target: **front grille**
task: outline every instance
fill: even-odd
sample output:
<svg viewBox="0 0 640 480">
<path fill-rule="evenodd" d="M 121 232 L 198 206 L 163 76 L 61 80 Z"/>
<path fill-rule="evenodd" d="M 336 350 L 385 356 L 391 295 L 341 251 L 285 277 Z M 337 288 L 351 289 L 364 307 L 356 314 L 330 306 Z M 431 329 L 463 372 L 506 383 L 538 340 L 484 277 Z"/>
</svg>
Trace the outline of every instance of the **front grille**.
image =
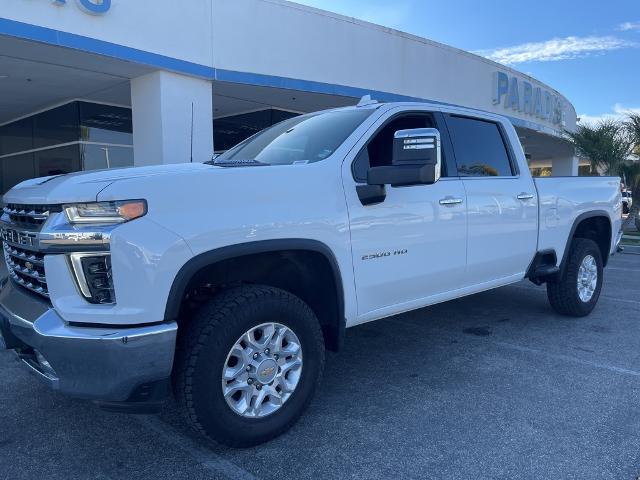
<svg viewBox="0 0 640 480">
<path fill-rule="evenodd" d="M 28 289 L 47 297 L 49 296 L 44 268 L 44 255 L 37 252 L 23 249 L 12 245 L 6 242 L 3 242 L 4 257 L 11 277 L 19 284 Z"/>
<path fill-rule="evenodd" d="M 41 226 L 48 218 L 51 213 L 60 212 L 63 208 L 59 205 L 36 205 L 14 204 L 8 204 L 2 211 L 9 216 L 10 223 L 18 227 L 33 230 L 40 230 Z"/>
<path fill-rule="evenodd" d="M 38 251 L 37 236 L 43 225 L 51 214 L 62 210 L 61 205 L 42 205 L 9 204 L 3 209 L 2 224 L 2 239 L 4 256 L 10 276 L 18 284 L 30 290 L 48 298 L 49 294 L 44 265 L 44 254 Z"/>
</svg>

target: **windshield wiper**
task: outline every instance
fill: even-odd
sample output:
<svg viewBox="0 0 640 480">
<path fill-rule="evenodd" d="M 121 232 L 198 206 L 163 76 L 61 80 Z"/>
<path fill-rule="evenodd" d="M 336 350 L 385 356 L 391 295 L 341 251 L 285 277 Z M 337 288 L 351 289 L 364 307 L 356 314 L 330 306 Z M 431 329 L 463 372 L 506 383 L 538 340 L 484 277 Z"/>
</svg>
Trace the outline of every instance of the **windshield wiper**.
<svg viewBox="0 0 640 480">
<path fill-rule="evenodd" d="M 265 163 L 252 159 L 218 159 L 210 161 L 203 163 L 216 166 L 227 167 L 255 166 L 268 166 L 269 164 Z"/>
</svg>

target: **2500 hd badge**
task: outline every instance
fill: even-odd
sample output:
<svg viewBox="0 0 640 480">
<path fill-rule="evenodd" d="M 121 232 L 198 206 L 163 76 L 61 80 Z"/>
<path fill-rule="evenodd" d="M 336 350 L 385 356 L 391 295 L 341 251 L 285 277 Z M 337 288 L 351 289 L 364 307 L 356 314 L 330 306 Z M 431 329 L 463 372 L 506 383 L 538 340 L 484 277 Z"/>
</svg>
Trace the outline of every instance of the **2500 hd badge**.
<svg viewBox="0 0 640 480">
<path fill-rule="evenodd" d="M 408 249 L 404 249 L 400 250 L 396 250 L 392 252 L 390 251 L 367 255 L 362 256 L 362 261 L 368 260 L 372 260 L 387 257 L 399 255 L 404 255 L 408 253 Z"/>
</svg>

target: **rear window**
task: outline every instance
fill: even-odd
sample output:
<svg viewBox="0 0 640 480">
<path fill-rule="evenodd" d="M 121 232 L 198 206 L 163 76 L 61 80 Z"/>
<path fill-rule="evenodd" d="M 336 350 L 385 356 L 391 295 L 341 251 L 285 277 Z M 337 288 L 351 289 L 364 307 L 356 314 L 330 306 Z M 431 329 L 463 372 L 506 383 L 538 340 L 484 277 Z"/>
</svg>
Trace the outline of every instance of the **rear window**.
<svg viewBox="0 0 640 480">
<path fill-rule="evenodd" d="M 453 147 L 460 176 L 486 177 L 501 176 L 513 176 L 514 174 L 502 134 L 499 127 L 496 123 L 467 117 L 449 116 L 447 123 Z"/>
</svg>

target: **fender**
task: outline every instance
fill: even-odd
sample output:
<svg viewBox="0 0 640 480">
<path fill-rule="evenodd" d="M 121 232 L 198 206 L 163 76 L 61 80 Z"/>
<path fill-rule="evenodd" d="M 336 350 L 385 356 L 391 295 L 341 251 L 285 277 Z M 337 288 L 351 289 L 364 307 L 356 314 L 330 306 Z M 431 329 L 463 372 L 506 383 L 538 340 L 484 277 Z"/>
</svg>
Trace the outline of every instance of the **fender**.
<svg viewBox="0 0 640 480">
<path fill-rule="evenodd" d="M 223 247 L 202 253 L 194 257 L 181 267 L 172 284 L 167 301 L 165 312 L 165 320 L 177 320 L 179 314 L 182 301 L 189 283 L 195 274 L 203 268 L 221 261 L 253 254 L 292 250 L 317 252 L 323 255 L 328 261 L 331 267 L 335 282 L 339 324 L 338 329 L 338 342 L 341 343 L 346 329 L 346 321 L 344 311 L 344 292 L 341 274 L 338 263 L 332 250 L 325 244 L 316 240 L 304 239 L 275 239 L 237 244 Z"/>
<path fill-rule="evenodd" d="M 605 217 L 609 223 L 611 230 L 613 229 L 611 219 L 607 211 L 601 210 L 595 210 L 593 211 L 586 212 L 580 215 L 575 219 L 569 234 L 560 266 L 560 276 L 564 275 L 570 244 L 575 234 L 578 225 L 583 221 L 589 218 L 598 217 Z M 607 265 L 609 254 L 603 256 L 603 266 Z M 613 230 L 612 232 L 611 231 L 613 237 Z"/>
</svg>

